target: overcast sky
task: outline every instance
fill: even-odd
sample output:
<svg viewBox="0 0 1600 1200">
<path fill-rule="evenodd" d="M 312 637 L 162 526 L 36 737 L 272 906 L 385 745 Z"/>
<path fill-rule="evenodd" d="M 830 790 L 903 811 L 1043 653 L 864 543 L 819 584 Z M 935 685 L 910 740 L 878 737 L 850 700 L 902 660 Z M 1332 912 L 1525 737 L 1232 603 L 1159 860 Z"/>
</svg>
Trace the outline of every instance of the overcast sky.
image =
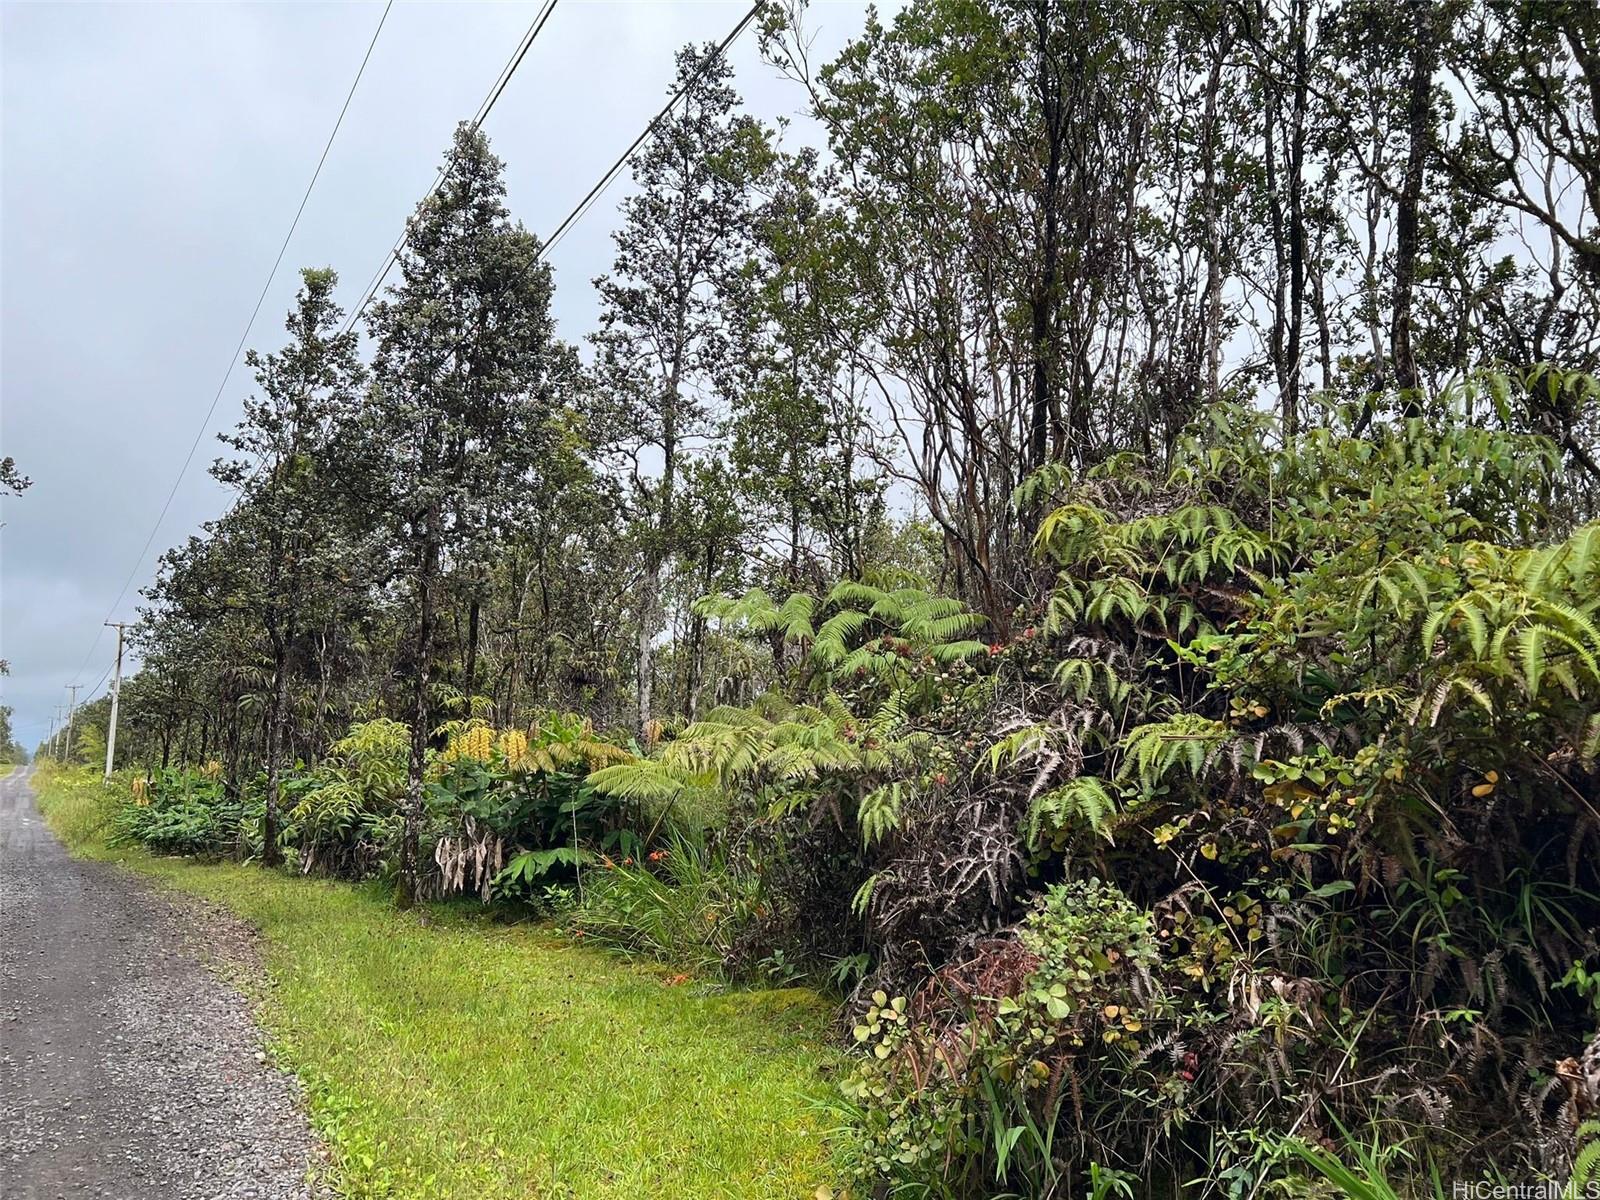
<svg viewBox="0 0 1600 1200">
<path fill-rule="evenodd" d="M 114 657 L 110 630 L 94 645 L 102 620 L 131 620 L 158 555 L 220 512 L 229 499 L 204 470 L 219 450 L 213 432 L 232 425 L 252 381 L 237 365 L 200 449 L 126 597 L 110 613 L 211 400 L 383 8 L 380 3 L 92 4 L 0 4 L 4 133 L 0 146 L 0 447 L 35 483 L 22 499 L 5 501 L 0 546 L 0 652 L 13 670 L 0 684 L 24 746 L 37 744 L 74 681 L 86 700 Z M 248 344 L 273 349 L 302 264 L 337 268 L 344 302 L 353 305 L 431 180 L 456 122 L 475 113 L 538 5 L 396 2 Z M 507 165 L 510 207 L 532 231 L 546 236 L 661 107 L 673 77 L 673 51 L 686 41 L 721 40 L 747 3 L 562 0 L 484 128 Z M 608 268 L 616 201 L 627 193 L 624 177 L 552 253 L 562 335 L 577 340 L 594 326 L 592 278 Z M 804 97 L 761 62 L 750 30 L 731 54 L 749 110 L 762 117 L 798 116 Z M 822 2 L 811 9 L 818 58 L 828 58 L 863 22 L 863 4 Z M 815 137 L 801 120 L 790 141 Z"/>
</svg>

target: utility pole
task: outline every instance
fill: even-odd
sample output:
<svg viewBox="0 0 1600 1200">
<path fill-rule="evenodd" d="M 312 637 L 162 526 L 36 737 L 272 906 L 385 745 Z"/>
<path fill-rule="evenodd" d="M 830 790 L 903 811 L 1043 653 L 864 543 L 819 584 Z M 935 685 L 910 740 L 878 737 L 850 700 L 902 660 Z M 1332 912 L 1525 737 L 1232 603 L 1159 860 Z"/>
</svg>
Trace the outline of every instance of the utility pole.
<svg viewBox="0 0 1600 1200">
<path fill-rule="evenodd" d="M 126 623 L 106 622 L 106 626 L 117 630 L 117 655 L 111 695 L 111 704 L 108 724 L 107 745 L 104 776 L 104 783 L 109 784 L 112 773 L 116 739 L 123 655 L 123 645 Z"/>
<path fill-rule="evenodd" d="M 71 743 L 76 703 L 76 695 L 83 685 L 79 684 L 64 685 L 71 693 L 71 700 L 68 709 L 66 732 L 62 759 L 65 763 L 70 757 Z"/>
<path fill-rule="evenodd" d="M 51 727 L 51 732 L 49 740 L 49 752 L 51 756 L 59 758 L 59 738 L 64 706 L 56 705 Z"/>
</svg>

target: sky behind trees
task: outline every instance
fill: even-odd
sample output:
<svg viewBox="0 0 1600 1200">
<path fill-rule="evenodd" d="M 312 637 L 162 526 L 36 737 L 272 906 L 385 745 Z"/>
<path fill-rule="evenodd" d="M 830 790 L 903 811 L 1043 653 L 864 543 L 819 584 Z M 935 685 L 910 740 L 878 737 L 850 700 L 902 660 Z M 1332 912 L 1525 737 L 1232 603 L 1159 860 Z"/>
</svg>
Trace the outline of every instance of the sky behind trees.
<svg viewBox="0 0 1600 1200">
<path fill-rule="evenodd" d="M 89 649 L 155 518 L 213 394 L 381 12 L 380 4 L 67 5 L 7 3 L 0 10 L 4 118 L 0 189 L 0 442 L 35 484 L 22 499 L 5 501 L 0 586 L 0 652 L 14 672 L 2 685 L 22 744 L 37 744 L 74 681 L 83 700 L 115 656 L 110 630 Z M 539 5 L 399 4 L 391 12 L 342 129 L 247 344 L 274 349 L 303 265 L 332 266 L 340 273 L 339 301 L 353 306 L 428 184 L 458 122 L 475 112 Z M 722 38 L 746 8 L 742 2 L 620 4 L 563 0 L 484 127 L 506 164 L 512 213 L 545 238 L 658 110 L 673 77 L 676 47 Z M 230 498 L 204 470 L 219 451 L 214 432 L 233 426 L 253 381 L 237 366 L 170 511 L 112 619 L 131 620 L 160 553 L 224 510 Z M 626 172 L 552 253 L 559 334 L 574 342 L 593 329 L 598 302 L 589 281 L 608 267 L 617 203 L 630 188 Z M 790 141 L 815 140 L 802 113 L 804 96 L 761 62 L 750 31 L 729 54 L 748 111 L 762 119 L 794 118 Z M 860 29 L 864 5 L 829 2 L 811 10 L 819 60 Z"/>
</svg>

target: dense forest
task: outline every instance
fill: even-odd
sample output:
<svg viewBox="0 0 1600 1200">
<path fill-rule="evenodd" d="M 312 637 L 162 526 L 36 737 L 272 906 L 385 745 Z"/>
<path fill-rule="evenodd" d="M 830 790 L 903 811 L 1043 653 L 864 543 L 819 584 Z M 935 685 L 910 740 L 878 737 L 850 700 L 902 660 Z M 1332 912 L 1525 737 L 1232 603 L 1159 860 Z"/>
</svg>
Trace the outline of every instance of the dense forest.
<svg viewBox="0 0 1600 1200">
<path fill-rule="evenodd" d="M 150 846 L 393 882 L 401 904 L 456 895 L 536 909 L 591 940 L 737 982 L 805 979 L 838 995 L 848 1060 L 837 1105 L 840 1174 L 860 1196 L 1395 1194 L 1458 1178 L 1592 1178 L 1600 1151 L 1579 1151 L 1600 1098 L 1600 12 L 1585 2 L 1310 0 L 917 0 L 815 63 L 802 8 L 762 10 L 761 47 L 822 131 L 814 147 L 745 113 L 730 67 L 711 46 L 677 53 L 676 104 L 633 159 L 596 329 L 574 344 L 557 335 L 541 242 L 514 219 L 488 138 L 465 124 L 445 152 L 443 181 L 409 221 L 394 282 L 363 312 L 344 311 L 334 269 L 308 269 L 279 344 L 248 356 L 257 383 L 211 472 L 238 496 L 229 510 L 164 558 L 132 637 L 140 665 L 120 690 L 117 765 L 136 778 L 119 820 Z M 78 712 L 78 756 L 104 757 L 108 699 Z"/>
</svg>

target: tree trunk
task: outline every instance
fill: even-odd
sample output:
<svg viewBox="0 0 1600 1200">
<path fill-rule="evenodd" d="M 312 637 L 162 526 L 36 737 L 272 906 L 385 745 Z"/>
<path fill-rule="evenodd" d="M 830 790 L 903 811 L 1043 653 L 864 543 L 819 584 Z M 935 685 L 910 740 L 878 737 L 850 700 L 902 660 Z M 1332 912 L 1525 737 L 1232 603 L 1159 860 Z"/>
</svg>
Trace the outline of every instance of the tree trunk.
<svg viewBox="0 0 1600 1200">
<path fill-rule="evenodd" d="M 1033 471 L 1045 463 L 1048 451 L 1048 424 L 1054 398 L 1056 342 L 1055 330 L 1059 288 L 1060 220 L 1060 187 L 1064 130 L 1064 107 L 1059 80 L 1052 64 L 1049 42 L 1051 17 L 1049 0 L 1037 0 L 1034 19 L 1037 61 L 1036 84 L 1044 120 L 1047 158 L 1038 196 L 1043 221 L 1040 274 L 1030 299 L 1032 371 L 1028 439 L 1024 473 Z M 1035 514 L 1025 514 L 1031 534 Z"/>
<path fill-rule="evenodd" d="M 429 720 L 428 686 L 434 639 L 434 612 L 436 577 L 438 569 L 440 511 L 435 501 L 428 511 L 420 554 L 418 585 L 419 612 L 413 672 L 411 741 L 397 900 L 402 907 L 415 903 L 419 893 L 419 829 L 423 806 L 423 782 Z"/>
<path fill-rule="evenodd" d="M 658 555 L 651 550 L 640 586 L 636 689 L 637 695 L 636 734 L 642 746 L 647 742 L 647 727 L 651 717 L 653 682 L 653 644 L 656 628 L 661 566 Z"/>
<path fill-rule="evenodd" d="M 481 600 L 475 591 L 469 605 L 469 613 L 465 669 L 464 692 L 470 701 L 475 691 L 479 642 L 480 638 Z"/>
<path fill-rule="evenodd" d="M 1306 269 L 1306 243 L 1304 209 L 1304 166 L 1308 83 L 1307 32 L 1310 17 L 1304 0 L 1296 0 L 1291 21 L 1294 28 L 1294 89 L 1291 108 L 1288 173 L 1289 199 L 1289 307 L 1287 357 L 1288 387 L 1283 397 L 1282 423 L 1285 444 L 1292 442 L 1298 434 L 1300 405 L 1304 301 Z"/>
<path fill-rule="evenodd" d="M 1416 393 L 1418 372 L 1411 341 L 1411 317 L 1419 244 L 1419 211 L 1432 137 L 1431 92 L 1437 48 L 1433 40 L 1433 16 L 1431 7 L 1420 5 L 1414 10 L 1416 19 L 1407 102 L 1408 154 L 1396 214 L 1396 249 L 1394 295 L 1390 341 L 1396 388 L 1400 392 L 1403 415 L 1409 418 L 1421 413 Z"/>
<path fill-rule="evenodd" d="M 262 864 L 275 867 L 281 860 L 278 843 L 282 745 L 287 693 L 287 648 L 283 637 L 273 636 L 274 672 L 272 694 L 269 702 L 265 752 L 267 777 L 264 806 Z"/>
</svg>

